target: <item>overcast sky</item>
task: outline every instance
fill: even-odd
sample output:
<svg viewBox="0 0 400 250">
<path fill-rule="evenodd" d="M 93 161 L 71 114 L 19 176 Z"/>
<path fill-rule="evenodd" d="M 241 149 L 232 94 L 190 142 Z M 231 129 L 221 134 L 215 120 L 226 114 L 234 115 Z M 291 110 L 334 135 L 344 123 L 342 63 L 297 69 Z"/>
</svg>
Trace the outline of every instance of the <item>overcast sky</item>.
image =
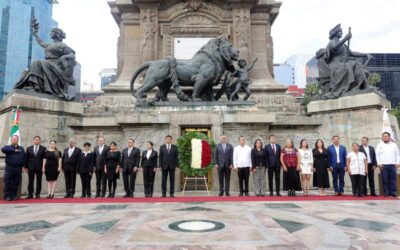
<svg viewBox="0 0 400 250">
<path fill-rule="evenodd" d="M 278 63 L 283 62 L 293 54 L 314 54 L 320 47 L 325 47 L 328 41 L 328 31 L 337 24 L 341 23 L 345 34 L 351 25 L 353 36 L 350 46 L 352 50 L 364 52 L 387 53 L 400 53 L 400 0 L 294 0 L 283 0 L 280 12 L 273 26 L 272 34 L 274 41 L 274 62 Z M 116 47 L 119 30 L 111 14 L 106 0 L 58 0 L 59 4 L 54 5 L 54 18 L 67 35 L 66 43 L 76 51 L 77 59 L 82 66 L 82 80 L 98 84 L 100 69 L 116 67 Z"/>
</svg>

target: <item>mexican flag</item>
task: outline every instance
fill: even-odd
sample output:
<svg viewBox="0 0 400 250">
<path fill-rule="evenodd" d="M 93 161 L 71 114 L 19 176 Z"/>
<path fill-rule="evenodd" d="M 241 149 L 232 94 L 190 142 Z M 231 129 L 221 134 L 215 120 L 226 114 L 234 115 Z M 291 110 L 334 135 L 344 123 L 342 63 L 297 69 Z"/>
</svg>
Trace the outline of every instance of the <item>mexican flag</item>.
<svg viewBox="0 0 400 250">
<path fill-rule="evenodd" d="M 206 168 L 211 162 L 212 157 L 211 156 L 212 153 L 210 144 L 205 140 L 195 139 L 195 138 L 191 140 L 192 154 L 192 156 L 191 167 L 197 169 Z"/>
<path fill-rule="evenodd" d="M 391 139 L 394 143 L 395 139 L 395 136 L 393 132 L 392 128 L 389 121 L 388 112 L 387 113 L 388 109 L 386 108 L 384 108 L 382 109 L 383 113 L 383 120 L 382 133 L 387 132 L 391 135 Z"/>
<path fill-rule="evenodd" d="M 12 126 L 8 142 L 9 146 L 11 144 L 11 140 L 12 136 L 17 135 L 19 138 L 19 145 L 23 145 L 22 144 L 20 136 L 19 123 L 21 111 L 18 106 L 17 108 L 12 110 Z"/>
</svg>

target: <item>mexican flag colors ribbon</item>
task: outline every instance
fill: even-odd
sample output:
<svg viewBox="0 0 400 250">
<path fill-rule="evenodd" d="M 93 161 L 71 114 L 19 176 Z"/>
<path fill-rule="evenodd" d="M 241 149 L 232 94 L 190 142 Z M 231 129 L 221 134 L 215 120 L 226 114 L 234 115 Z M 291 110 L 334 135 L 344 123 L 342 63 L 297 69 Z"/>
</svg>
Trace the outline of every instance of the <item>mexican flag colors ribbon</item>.
<svg viewBox="0 0 400 250">
<path fill-rule="evenodd" d="M 205 140 L 202 140 L 193 138 L 191 141 L 192 152 L 192 156 L 191 167 L 197 169 L 206 168 L 211 162 L 212 157 L 211 156 L 211 147 L 209 143 Z"/>
<path fill-rule="evenodd" d="M 19 143 L 21 145 L 22 145 L 20 135 L 19 123 L 20 119 L 21 111 L 18 106 L 17 108 L 12 110 L 12 117 L 11 130 L 8 142 L 8 144 L 11 144 L 11 140 L 12 136 L 16 135 L 20 138 Z"/>
</svg>

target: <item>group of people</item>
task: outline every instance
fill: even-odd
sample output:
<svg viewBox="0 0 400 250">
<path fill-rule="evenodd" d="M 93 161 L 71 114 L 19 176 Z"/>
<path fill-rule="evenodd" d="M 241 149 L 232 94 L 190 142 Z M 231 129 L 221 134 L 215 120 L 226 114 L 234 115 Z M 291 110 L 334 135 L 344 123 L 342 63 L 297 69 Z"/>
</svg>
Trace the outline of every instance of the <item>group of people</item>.
<svg viewBox="0 0 400 250">
<path fill-rule="evenodd" d="M 304 196 L 310 195 L 311 177 L 313 175 L 313 186 L 318 188 L 321 196 L 326 195 L 325 190 L 330 187 L 329 172 L 332 172 L 333 186 L 336 196 L 343 196 L 345 183 L 344 179 L 346 170 L 351 178 L 353 195 L 358 197 L 367 196 L 367 179 L 370 187 L 370 195 L 376 196 L 374 177 L 374 172 L 376 168 L 380 169 L 383 187 L 384 196 L 390 196 L 397 197 L 397 183 L 396 168 L 400 166 L 400 156 L 397 144 L 391 141 L 390 134 L 385 132 L 376 148 L 370 145 L 367 137 L 361 138 L 361 145 L 353 142 L 351 151 L 347 153 L 346 147 L 340 144 L 339 136 L 333 136 L 331 145 L 326 148 L 322 139 L 316 140 L 314 148 L 311 150 L 306 139 L 302 139 L 299 148 L 295 148 L 292 139 L 287 139 L 283 148 L 278 144 L 275 135 L 269 135 L 269 143 L 264 148 L 261 139 L 255 140 L 253 148 L 247 145 L 245 137 L 239 136 L 239 145 L 235 147 L 228 143 L 228 139 L 224 134 L 220 139 L 220 143 L 216 145 L 214 156 L 215 166 L 218 170 L 219 186 L 219 196 L 230 196 L 230 178 L 232 169 L 237 171 L 239 182 L 239 196 L 249 196 L 249 181 L 250 173 L 253 172 L 253 189 L 256 196 L 266 196 L 266 176 L 268 172 L 269 195 L 274 196 L 274 179 L 275 183 L 276 196 L 281 196 L 280 191 L 281 170 L 283 170 L 283 190 L 287 191 L 289 196 L 296 196 L 296 191 L 303 191 Z"/>
<path fill-rule="evenodd" d="M 108 184 L 108 198 L 114 198 L 118 179 L 122 173 L 125 194 L 124 198 L 134 197 L 136 176 L 138 171 L 142 171 L 145 197 L 153 197 L 155 173 L 159 167 L 162 171 L 162 197 L 166 197 L 167 189 L 167 180 L 169 175 L 170 186 L 169 193 L 170 197 L 174 197 L 175 170 L 178 166 L 178 151 L 176 145 L 172 144 L 172 136 L 168 135 L 165 138 L 165 144 L 161 146 L 159 152 L 153 149 L 154 144 L 150 141 L 147 142 L 147 149 L 142 152 L 135 146 L 135 140 L 130 137 L 127 141 L 127 147 L 120 152 L 117 148 L 117 143 L 111 142 L 108 147 L 103 136 L 98 139 L 98 144 L 92 151 L 90 142 L 83 143 L 83 149 L 77 148 L 75 140 L 70 139 L 67 148 L 62 152 L 58 150 L 56 141 L 51 141 L 48 148 L 42 146 L 40 136 L 34 136 L 32 146 L 28 147 L 26 151 L 19 144 L 19 137 L 15 135 L 11 139 L 11 145 L 3 146 L 2 151 L 6 156 L 5 160 L 6 164 L 4 179 L 4 199 L 10 201 L 18 199 L 17 194 L 18 188 L 21 182 L 23 170 L 29 175 L 28 192 L 27 199 L 40 198 L 41 193 L 42 175 L 45 175 L 48 186 L 48 199 L 54 198 L 54 193 L 56 189 L 58 176 L 63 170 L 65 180 L 66 190 L 65 198 L 73 198 L 75 194 L 76 178 L 79 173 L 82 186 L 82 198 L 91 197 L 91 182 L 92 176 L 96 175 L 96 198 L 106 196 L 106 190 Z M 34 182 L 36 178 L 36 189 L 34 189 Z"/>
<path fill-rule="evenodd" d="M 253 189 L 256 196 L 266 196 L 266 176 L 268 172 L 269 195 L 274 196 L 274 180 L 276 196 L 281 196 L 280 191 L 281 170 L 283 170 L 283 190 L 287 191 L 289 196 L 296 196 L 296 191 L 302 191 L 306 197 L 309 193 L 313 175 L 313 186 L 318 187 L 321 196 L 326 195 L 325 190 L 330 187 L 329 172 L 332 173 L 333 185 L 336 196 L 344 194 L 344 179 L 346 170 L 351 177 L 353 195 L 361 197 L 367 195 L 367 180 L 369 181 L 370 195 L 375 196 L 374 170 L 379 167 L 381 173 L 384 195 L 397 197 L 396 168 L 400 166 L 400 156 L 398 146 L 391 141 L 390 134 L 385 132 L 376 148 L 370 145 L 367 137 L 361 138 L 361 145 L 352 142 L 352 150 L 348 154 L 345 146 L 341 145 L 339 136 L 333 136 L 331 145 L 326 148 L 323 141 L 319 138 L 315 143 L 314 149 L 311 150 L 306 139 L 302 139 L 297 149 L 290 138 L 286 140 L 283 148 L 277 142 L 276 136 L 269 135 L 269 143 L 264 147 L 261 139 L 255 140 L 253 148 L 247 145 L 245 136 L 239 136 L 238 146 L 234 147 L 229 143 L 226 135 L 220 136 L 220 142 L 216 145 L 213 156 L 219 179 L 219 196 L 230 196 L 230 179 L 232 170 L 237 171 L 239 183 L 239 196 L 249 196 L 249 176 L 253 173 Z M 115 142 L 106 145 L 104 137 L 100 137 L 92 152 L 90 142 L 83 143 L 83 149 L 77 148 L 75 140 L 70 139 L 67 148 L 62 152 L 58 150 L 56 141 L 51 141 L 48 148 L 41 145 L 41 139 L 38 135 L 33 138 L 33 145 L 24 150 L 19 144 L 19 137 L 15 135 L 11 139 L 11 145 L 3 146 L 2 151 L 5 155 L 4 198 L 9 201 L 17 199 L 17 193 L 22 177 L 22 171 L 26 172 L 29 178 L 27 199 L 40 198 L 43 173 L 46 178 L 48 186 L 48 198 L 54 198 L 58 176 L 63 170 L 65 180 L 66 190 L 65 198 L 73 198 L 75 194 L 76 178 L 79 173 L 82 186 L 82 198 L 91 197 L 91 176 L 96 175 L 96 197 L 105 197 L 108 185 L 108 198 L 115 197 L 116 186 L 121 172 L 125 191 L 125 198 L 134 197 L 137 171 L 142 171 L 145 197 L 153 197 L 155 173 L 159 167 L 162 171 L 162 197 L 166 197 L 168 176 L 170 184 L 169 195 L 174 198 L 175 170 L 178 166 L 179 159 L 177 146 L 172 144 L 173 138 L 169 134 L 165 138 L 165 144 L 160 147 L 159 152 L 155 151 L 151 141 L 147 142 L 146 149 L 142 153 L 135 145 L 135 140 L 130 137 L 127 141 L 127 147 L 119 151 Z M 36 190 L 33 186 L 36 178 Z"/>
</svg>

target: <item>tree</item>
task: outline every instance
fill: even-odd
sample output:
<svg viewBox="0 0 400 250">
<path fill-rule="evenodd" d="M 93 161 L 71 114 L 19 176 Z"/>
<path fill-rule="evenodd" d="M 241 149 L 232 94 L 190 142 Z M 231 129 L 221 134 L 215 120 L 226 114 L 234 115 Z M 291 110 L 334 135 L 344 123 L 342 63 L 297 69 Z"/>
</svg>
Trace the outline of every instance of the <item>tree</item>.
<svg viewBox="0 0 400 250">
<path fill-rule="evenodd" d="M 311 82 L 313 83 L 308 83 L 306 86 L 304 94 L 303 105 L 306 106 L 310 102 L 312 97 L 319 93 L 319 86 L 317 82 Z"/>
<path fill-rule="evenodd" d="M 381 82 L 381 78 L 380 74 L 376 73 L 371 73 L 369 76 L 368 80 L 370 85 L 376 87 L 378 83 L 379 84 Z"/>
<path fill-rule="evenodd" d="M 397 118 L 398 123 L 400 124 L 400 102 L 396 107 L 391 109 L 389 113 L 393 115 Z"/>
</svg>

